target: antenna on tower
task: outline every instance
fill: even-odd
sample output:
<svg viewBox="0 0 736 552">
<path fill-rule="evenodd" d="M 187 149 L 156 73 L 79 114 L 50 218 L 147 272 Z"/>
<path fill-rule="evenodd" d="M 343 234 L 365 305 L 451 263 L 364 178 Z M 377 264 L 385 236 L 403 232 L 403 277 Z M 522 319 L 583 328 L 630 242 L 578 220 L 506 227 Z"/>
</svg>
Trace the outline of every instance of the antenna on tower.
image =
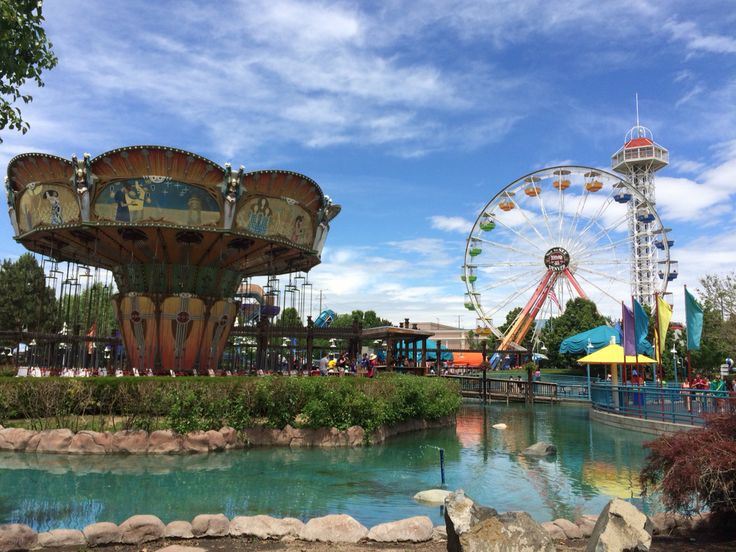
<svg viewBox="0 0 736 552">
<path fill-rule="evenodd" d="M 635 93 L 636 115 L 636 126 L 639 127 L 640 125 L 639 112 L 638 93 L 639 92 Z"/>
</svg>

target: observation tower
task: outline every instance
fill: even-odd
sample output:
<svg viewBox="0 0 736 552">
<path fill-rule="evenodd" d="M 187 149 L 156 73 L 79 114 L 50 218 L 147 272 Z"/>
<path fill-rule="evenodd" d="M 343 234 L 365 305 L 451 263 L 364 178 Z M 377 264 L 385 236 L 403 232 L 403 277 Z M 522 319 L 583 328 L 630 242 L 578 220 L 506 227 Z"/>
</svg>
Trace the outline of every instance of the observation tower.
<svg viewBox="0 0 736 552">
<path fill-rule="evenodd" d="M 10 161 L 5 181 L 9 214 L 16 240 L 30 250 L 59 262 L 76 263 L 111 271 L 118 293 L 112 298 L 131 368 L 156 373 L 205 371 L 217 368 L 240 304 L 234 298 L 244 278 L 307 271 L 319 263 L 331 220 L 341 211 L 310 177 L 284 170 L 247 171 L 219 165 L 194 153 L 164 146 L 130 146 L 109 151 L 93 158 L 88 154 L 68 159 L 41 153 L 20 154 Z"/>
<path fill-rule="evenodd" d="M 674 241 L 666 237 L 669 231 L 656 221 L 653 211 L 656 204 L 655 193 L 655 173 L 669 164 L 669 151 L 654 141 L 651 130 L 640 125 L 637 96 L 636 125 L 627 132 L 623 146 L 612 156 L 611 165 L 613 170 L 622 175 L 639 194 L 632 196 L 623 189 L 614 197 L 617 202 L 627 204 L 628 222 L 631 247 L 631 295 L 642 304 L 654 306 L 654 295 L 661 288 L 657 284 L 657 278 L 672 281 L 677 277 L 677 262 L 669 260 L 658 262 L 655 249 L 664 250 L 674 246 Z"/>
</svg>

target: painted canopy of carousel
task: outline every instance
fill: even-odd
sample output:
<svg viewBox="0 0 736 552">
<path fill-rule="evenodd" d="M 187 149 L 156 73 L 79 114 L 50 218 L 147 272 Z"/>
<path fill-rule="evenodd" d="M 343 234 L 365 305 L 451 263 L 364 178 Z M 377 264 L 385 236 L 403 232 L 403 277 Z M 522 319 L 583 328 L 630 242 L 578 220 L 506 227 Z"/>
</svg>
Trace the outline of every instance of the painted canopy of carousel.
<svg viewBox="0 0 736 552">
<path fill-rule="evenodd" d="M 197 154 L 164 146 L 131 146 L 108 151 L 93 158 L 88 154 L 68 159 L 42 153 L 21 154 L 10 160 L 5 181 L 9 214 L 16 240 L 28 249 L 54 259 L 111 269 L 119 292 L 114 301 L 130 361 L 136 368 L 183 369 L 212 367 L 219 360 L 237 308 L 232 299 L 243 277 L 306 271 L 319 263 L 331 220 L 340 212 L 340 206 L 332 203 L 312 178 L 287 170 L 234 171 L 228 163 L 223 167 Z"/>
</svg>

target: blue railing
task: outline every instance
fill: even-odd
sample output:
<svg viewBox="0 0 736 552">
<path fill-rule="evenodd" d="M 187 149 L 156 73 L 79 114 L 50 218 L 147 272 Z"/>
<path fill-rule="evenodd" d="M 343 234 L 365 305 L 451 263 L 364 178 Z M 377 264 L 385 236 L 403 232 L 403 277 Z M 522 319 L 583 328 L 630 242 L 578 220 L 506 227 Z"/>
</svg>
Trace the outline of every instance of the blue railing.
<svg viewBox="0 0 736 552">
<path fill-rule="evenodd" d="M 692 425 L 704 425 L 704 415 L 720 413 L 736 413 L 736 395 L 723 391 L 717 391 L 650 386 L 614 385 L 605 382 L 591 384 L 592 405 L 594 409 L 638 418 Z"/>
</svg>

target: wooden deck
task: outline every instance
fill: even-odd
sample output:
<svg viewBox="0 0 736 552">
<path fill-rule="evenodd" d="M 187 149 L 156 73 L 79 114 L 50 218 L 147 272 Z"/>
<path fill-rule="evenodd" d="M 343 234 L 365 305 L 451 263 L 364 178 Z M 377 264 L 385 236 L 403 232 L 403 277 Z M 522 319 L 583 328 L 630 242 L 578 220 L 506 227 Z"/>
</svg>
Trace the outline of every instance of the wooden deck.
<svg viewBox="0 0 736 552">
<path fill-rule="evenodd" d="M 447 375 L 442 377 L 458 380 L 461 388 L 461 392 L 464 397 L 492 400 L 503 400 L 507 402 L 524 402 L 528 400 L 529 383 L 524 381 L 505 379 L 484 378 L 480 376 L 458 375 Z M 532 400 L 536 402 L 556 402 L 560 400 L 558 396 L 557 383 L 532 382 Z M 484 392 L 484 381 L 485 383 L 485 395 Z"/>
</svg>

